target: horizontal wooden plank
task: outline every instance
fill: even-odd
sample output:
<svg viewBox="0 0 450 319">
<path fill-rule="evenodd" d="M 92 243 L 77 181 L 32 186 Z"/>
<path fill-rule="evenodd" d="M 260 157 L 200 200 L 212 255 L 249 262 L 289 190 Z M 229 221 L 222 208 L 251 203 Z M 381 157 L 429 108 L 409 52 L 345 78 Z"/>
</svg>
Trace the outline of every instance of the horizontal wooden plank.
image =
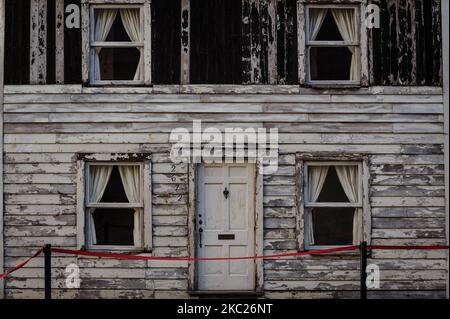
<svg viewBox="0 0 450 319">
<path fill-rule="evenodd" d="M 8 164 L 25 163 L 71 163 L 76 161 L 76 154 L 70 153 L 37 153 L 39 154 L 33 153 L 7 153 L 4 157 L 4 162 Z"/>
<path fill-rule="evenodd" d="M 275 196 L 279 195 L 286 196 L 292 195 L 291 196 L 295 195 L 295 187 L 293 186 L 289 186 L 283 185 L 285 186 L 267 186 L 263 188 L 264 194 L 264 196 Z"/>
<path fill-rule="evenodd" d="M 72 144 L 95 143 L 113 144 L 120 143 L 169 143 L 169 133 L 102 133 L 95 133 L 85 134 L 81 133 L 75 134 L 46 134 L 37 134 L 33 135 L 27 134 L 5 134 L 5 144 L 26 144 L 30 143 L 41 144 L 47 144 L 51 143 L 60 144 Z"/>
<path fill-rule="evenodd" d="M 263 210 L 264 218 L 282 218 L 295 217 L 297 213 L 297 211 L 295 207 L 264 207 Z"/>
<path fill-rule="evenodd" d="M 4 200 L 5 204 L 14 204 L 18 205 L 25 204 L 23 205 L 32 204 L 39 204 L 48 205 L 55 204 L 68 205 L 72 205 L 76 204 L 76 195 L 56 194 L 24 194 L 26 195 L 18 194 L 6 194 Z"/>
<path fill-rule="evenodd" d="M 76 174 L 6 174 L 3 181 L 7 184 L 48 184 L 52 183 L 57 184 L 75 184 Z"/>
<path fill-rule="evenodd" d="M 14 247 L 33 246 L 37 246 L 41 247 L 47 244 L 50 244 L 54 246 L 61 247 L 66 247 L 75 248 L 76 244 L 76 236 L 70 237 L 38 237 L 5 237 L 5 246 Z"/>
<path fill-rule="evenodd" d="M 275 271 L 269 270 L 264 273 L 265 280 L 270 281 L 285 281 L 300 280 L 323 281 L 355 281 L 360 278 L 360 274 L 358 270 L 346 271 L 341 270 L 323 271 L 283 271 L 277 270 Z M 397 271 L 380 269 L 383 282 L 384 281 L 404 281 L 411 280 L 409 281 L 420 280 L 445 280 L 446 276 L 445 270 L 407 270 Z"/>
<path fill-rule="evenodd" d="M 268 281 L 264 283 L 267 290 L 359 290 L 359 281 L 330 281 L 326 282 L 310 281 Z M 446 284 L 445 280 L 432 280 L 428 281 L 380 281 L 380 289 L 405 290 L 417 290 L 421 289 L 428 290 L 438 290 L 445 289 Z"/>
<path fill-rule="evenodd" d="M 187 194 L 188 190 L 188 188 L 187 184 L 163 184 L 157 183 L 159 184 L 154 184 L 152 188 L 153 194 L 160 195 L 176 195 Z"/>
<path fill-rule="evenodd" d="M 371 205 L 374 207 L 386 207 L 407 206 L 421 206 L 438 207 L 445 206 L 445 197 L 376 197 L 374 196 L 370 198 Z"/>
<path fill-rule="evenodd" d="M 387 175 L 391 174 L 398 175 L 423 175 L 421 174 L 430 175 L 437 175 L 444 174 L 444 165 L 430 165 L 432 164 L 424 165 L 412 165 L 390 164 L 383 165 L 372 165 L 370 168 L 370 172 L 373 174 L 380 174 Z"/>
<path fill-rule="evenodd" d="M 42 215 L 6 215 L 4 218 L 5 225 L 14 226 L 75 226 L 75 215 L 48 215 L 50 216 Z"/>
<path fill-rule="evenodd" d="M 296 226 L 296 219 L 294 218 L 282 218 L 284 219 L 278 218 L 265 218 L 264 221 L 264 228 L 267 229 L 291 228 L 295 228 Z"/>
<path fill-rule="evenodd" d="M 441 155 L 402 155 L 396 154 L 398 155 L 371 155 L 370 157 L 371 163 L 376 165 L 385 164 L 413 165 L 424 165 L 428 164 L 435 165 L 440 165 L 444 164 L 444 158 L 443 154 Z"/>
<path fill-rule="evenodd" d="M 76 209 L 75 205 L 61 205 L 5 205 L 5 214 L 8 215 L 72 215 L 76 214 Z"/>
<path fill-rule="evenodd" d="M 445 217 L 445 207 L 378 207 L 376 208 L 372 208 L 371 211 L 372 217 L 423 217 L 434 218 L 432 217 L 441 218 Z"/>
<path fill-rule="evenodd" d="M 263 204 L 268 207 L 288 207 L 295 206 L 296 204 L 295 198 L 292 196 L 264 196 L 263 200 Z"/>
<path fill-rule="evenodd" d="M 381 196 L 394 197 L 445 197 L 445 188 L 442 186 L 373 186 L 370 190 L 371 195 L 377 197 Z"/>
<path fill-rule="evenodd" d="M 14 153 L 18 152 L 31 153 L 74 153 L 150 153 L 154 151 L 168 150 L 171 147 L 167 144 L 130 144 L 132 143 L 124 144 L 115 144 L 90 143 L 86 144 L 5 144 L 4 147 L 5 152 L 10 152 Z"/>
<path fill-rule="evenodd" d="M 272 259 L 264 261 L 265 269 L 277 271 L 277 270 L 300 271 L 328 271 L 332 270 L 353 271 L 359 266 L 359 260 L 346 258 L 334 259 L 327 257 L 325 263 L 323 259 L 319 259 L 312 257 L 310 258 L 306 257 L 301 259 Z M 369 259 L 368 262 L 375 264 L 384 270 L 446 270 L 446 265 L 445 258 L 443 259 L 432 260 L 422 259 L 383 259 L 378 257 Z"/>
<path fill-rule="evenodd" d="M 10 237 L 17 237 L 28 236 L 26 237 L 41 236 L 57 236 L 55 237 L 62 236 L 76 236 L 76 226 L 6 226 L 4 230 L 5 236 Z"/>
<path fill-rule="evenodd" d="M 187 206 L 185 205 L 175 205 L 177 206 L 169 205 L 152 205 L 152 213 L 154 216 L 163 215 L 167 216 L 170 215 L 174 216 L 175 215 L 187 215 Z"/>
<path fill-rule="evenodd" d="M 411 94 L 442 95 L 442 88 L 433 86 L 372 86 L 363 88 L 347 90 L 345 89 L 319 89 L 303 88 L 296 85 L 218 85 L 205 84 L 185 85 L 154 85 L 151 87 L 84 87 L 81 85 L 42 85 L 38 86 L 32 85 L 5 85 L 5 94 L 31 94 L 35 93 L 50 94 L 55 94 L 68 93 L 73 94 L 86 93 L 97 94 L 112 93 L 116 94 L 133 93 L 139 93 L 143 94 L 158 93 L 172 94 L 181 93 L 195 93 L 234 94 L 250 93 L 257 94 L 272 94 L 276 93 L 293 94 L 297 93 L 304 94 L 349 94 L 350 91 L 353 94 L 392 94 L 407 95 Z"/>
<path fill-rule="evenodd" d="M 391 229 L 402 228 L 418 228 L 416 229 L 425 228 L 436 228 L 445 229 L 445 219 L 441 218 L 398 218 L 394 217 L 388 218 L 380 218 L 372 218 L 372 227 L 377 228 L 387 228 Z"/>
<path fill-rule="evenodd" d="M 76 104 L 72 103 L 61 103 L 45 104 L 41 103 L 25 104 L 21 103 L 9 104 L 5 104 L 5 113 L 92 113 L 99 112 L 122 113 L 221 113 L 225 111 L 231 113 L 339 113 L 393 113 L 424 114 L 443 114 L 443 103 L 429 104 L 422 104 L 418 103 L 410 104 L 375 103 L 370 103 L 270 103 L 209 103 L 205 102 L 199 103 L 143 103 L 80 103 Z"/>
<path fill-rule="evenodd" d="M 7 194 L 63 194 L 65 195 L 76 194 L 76 185 L 72 184 L 6 184 L 4 187 L 4 193 Z"/>
<path fill-rule="evenodd" d="M 372 229 L 372 238 L 445 238 L 445 228 L 432 229 L 424 228 L 422 229 Z"/>
<path fill-rule="evenodd" d="M 372 185 L 381 185 L 394 186 L 398 185 L 409 186 L 443 186 L 445 182 L 444 181 L 444 175 L 380 175 L 376 174 L 378 175 L 373 176 L 371 181 Z"/>
</svg>

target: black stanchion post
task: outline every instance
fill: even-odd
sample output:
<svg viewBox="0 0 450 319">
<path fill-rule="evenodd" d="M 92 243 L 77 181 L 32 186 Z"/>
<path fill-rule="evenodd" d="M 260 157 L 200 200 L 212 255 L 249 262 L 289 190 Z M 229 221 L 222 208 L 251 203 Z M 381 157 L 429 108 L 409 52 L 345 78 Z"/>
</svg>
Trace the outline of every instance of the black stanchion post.
<svg viewBox="0 0 450 319">
<path fill-rule="evenodd" d="M 51 300 L 51 246 L 50 244 L 46 244 L 43 249 L 44 255 L 44 268 L 45 266 L 44 273 L 44 278 L 45 296 L 45 300 Z"/>
<path fill-rule="evenodd" d="M 364 241 L 360 243 L 360 299 L 364 300 L 367 299 L 367 283 L 366 285 L 367 274 L 366 270 L 367 266 L 367 242 Z"/>
</svg>

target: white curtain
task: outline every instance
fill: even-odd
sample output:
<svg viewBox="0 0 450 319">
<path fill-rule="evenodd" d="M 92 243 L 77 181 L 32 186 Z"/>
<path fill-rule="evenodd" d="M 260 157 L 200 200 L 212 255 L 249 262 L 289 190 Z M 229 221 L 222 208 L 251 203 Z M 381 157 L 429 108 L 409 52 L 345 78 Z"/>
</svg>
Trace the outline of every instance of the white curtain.
<svg viewBox="0 0 450 319">
<path fill-rule="evenodd" d="M 118 167 L 123 185 L 127 198 L 130 203 L 141 203 L 141 180 L 140 167 L 135 165 L 136 166 L 127 166 L 119 165 Z M 142 208 L 136 208 L 134 214 L 134 227 L 133 232 L 134 244 L 136 245 L 141 242 L 142 217 Z"/>
<path fill-rule="evenodd" d="M 102 166 L 94 165 L 90 166 L 89 185 L 89 203 L 98 203 L 102 198 L 107 185 L 111 175 L 112 170 L 113 166 Z M 89 214 L 89 230 L 88 234 L 89 238 L 89 242 L 94 245 L 97 243 L 95 224 L 93 216 L 95 209 L 91 209 Z"/>
<path fill-rule="evenodd" d="M 328 9 L 317 8 L 313 8 L 309 10 L 309 40 L 312 41 L 316 40 L 316 38 L 321 28 L 327 14 Z M 317 74 L 317 50 L 310 50 L 310 73 L 311 79 L 316 78 Z"/>
<path fill-rule="evenodd" d="M 358 166 L 354 165 L 348 166 L 336 166 L 336 171 L 339 179 L 344 191 L 348 198 L 351 203 L 357 203 L 359 199 L 359 177 Z M 360 228 L 361 226 L 359 221 L 362 211 L 360 208 L 356 208 L 354 213 L 353 224 L 353 244 L 358 244 L 360 240 Z"/>
<path fill-rule="evenodd" d="M 309 202 L 316 202 L 320 194 L 327 176 L 329 168 L 329 166 L 309 166 L 308 186 L 308 196 Z M 308 225 L 309 237 L 309 243 L 314 245 L 314 230 L 312 214 L 309 214 L 309 221 Z"/>
<path fill-rule="evenodd" d="M 355 10 L 351 9 L 332 9 L 332 13 L 340 33 L 344 41 L 348 42 L 352 42 L 357 40 L 357 33 L 355 15 Z M 350 71 L 350 80 L 357 80 L 358 76 L 358 66 L 357 51 L 356 47 L 348 47 L 352 55 Z"/>
<path fill-rule="evenodd" d="M 141 42 L 142 40 L 140 22 L 140 13 L 139 9 L 121 9 L 120 12 L 122 22 L 125 29 L 132 42 Z M 143 80 L 143 74 L 142 70 L 143 62 L 143 57 L 141 48 L 137 48 L 140 52 L 140 58 L 134 78 L 134 80 Z"/>
<path fill-rule="evenodd" d="M 106 40 L 117 15 L 117 9 L 103 9 L 95 11 L 95 19 L 94 40 L 97 42 L 102 42 Z M 95 50 L 95 58 L 94 64 L 95 80 L 101 80 L 101 76 L 100 57 L 99 57 L 101 49 L 97 47 Z"/>
<path fill-rule="evenodd" d="M 325 19 L 328 9 L 316 8 L 314 8 L 309 10 L 309 40 L 313 41 L 314 40 L 315 40 L 318 34 Z"/>
</svg>

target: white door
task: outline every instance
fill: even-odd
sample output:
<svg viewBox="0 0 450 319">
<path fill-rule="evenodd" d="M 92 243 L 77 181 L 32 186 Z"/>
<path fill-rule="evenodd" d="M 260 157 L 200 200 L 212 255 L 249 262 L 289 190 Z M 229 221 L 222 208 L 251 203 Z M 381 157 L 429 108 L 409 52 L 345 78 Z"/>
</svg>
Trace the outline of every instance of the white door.
<svg viewBox="0 0 450 319">
<path fill-rule="evenodd" d="M 255 166 L 247 164 L 205 164 L 200 167 L 198 177 L 197 208 L 197 249 L 199 257 L 228 257 L 251 256 L 255 255 L 255 235 L 254 231 L 255 221 L 254 203 L 255 175 L 254 176 Z M 197 265 L 198 290 L 255 290 L 255 260 L 226 260 L 224 261 L 199 261 Z"/>
</svg>

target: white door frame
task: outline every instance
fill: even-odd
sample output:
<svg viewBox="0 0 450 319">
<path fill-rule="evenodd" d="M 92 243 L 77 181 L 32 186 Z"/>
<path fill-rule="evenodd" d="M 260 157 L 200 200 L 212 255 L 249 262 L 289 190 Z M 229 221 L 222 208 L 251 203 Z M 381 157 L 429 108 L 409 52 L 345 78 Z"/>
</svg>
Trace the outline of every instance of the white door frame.
<svg viewBox="0 0 450 319">
<path fill-rule="evenodd" d="M 197 193 L 197 176 L 200 164 L 190 164 L 188 172 L 188 188 L 189 192 L 188 215 L 188 241 L 189 245 L 188 250 L 189 256 L 198 256 L 196 246 L 197 239 L 196 232 L 196 217 L 197 209 L 196 205 Z M 261 164 L 258 160 L 254 166 L 255 172 L 255 188 L 254 192 L 255 196 L 255 202 L 254 206 L 255 210 L 255 255 L 259 256 L 263 255 L 263 175 L 259 173 Z M 197 290 L 197 263 L 191 260 L 188 264 L 188 290 L 194 292 Z M 263 259 L 257 259 L 255 263 L 255 292 L 263 292 Z"/>
</svg>

